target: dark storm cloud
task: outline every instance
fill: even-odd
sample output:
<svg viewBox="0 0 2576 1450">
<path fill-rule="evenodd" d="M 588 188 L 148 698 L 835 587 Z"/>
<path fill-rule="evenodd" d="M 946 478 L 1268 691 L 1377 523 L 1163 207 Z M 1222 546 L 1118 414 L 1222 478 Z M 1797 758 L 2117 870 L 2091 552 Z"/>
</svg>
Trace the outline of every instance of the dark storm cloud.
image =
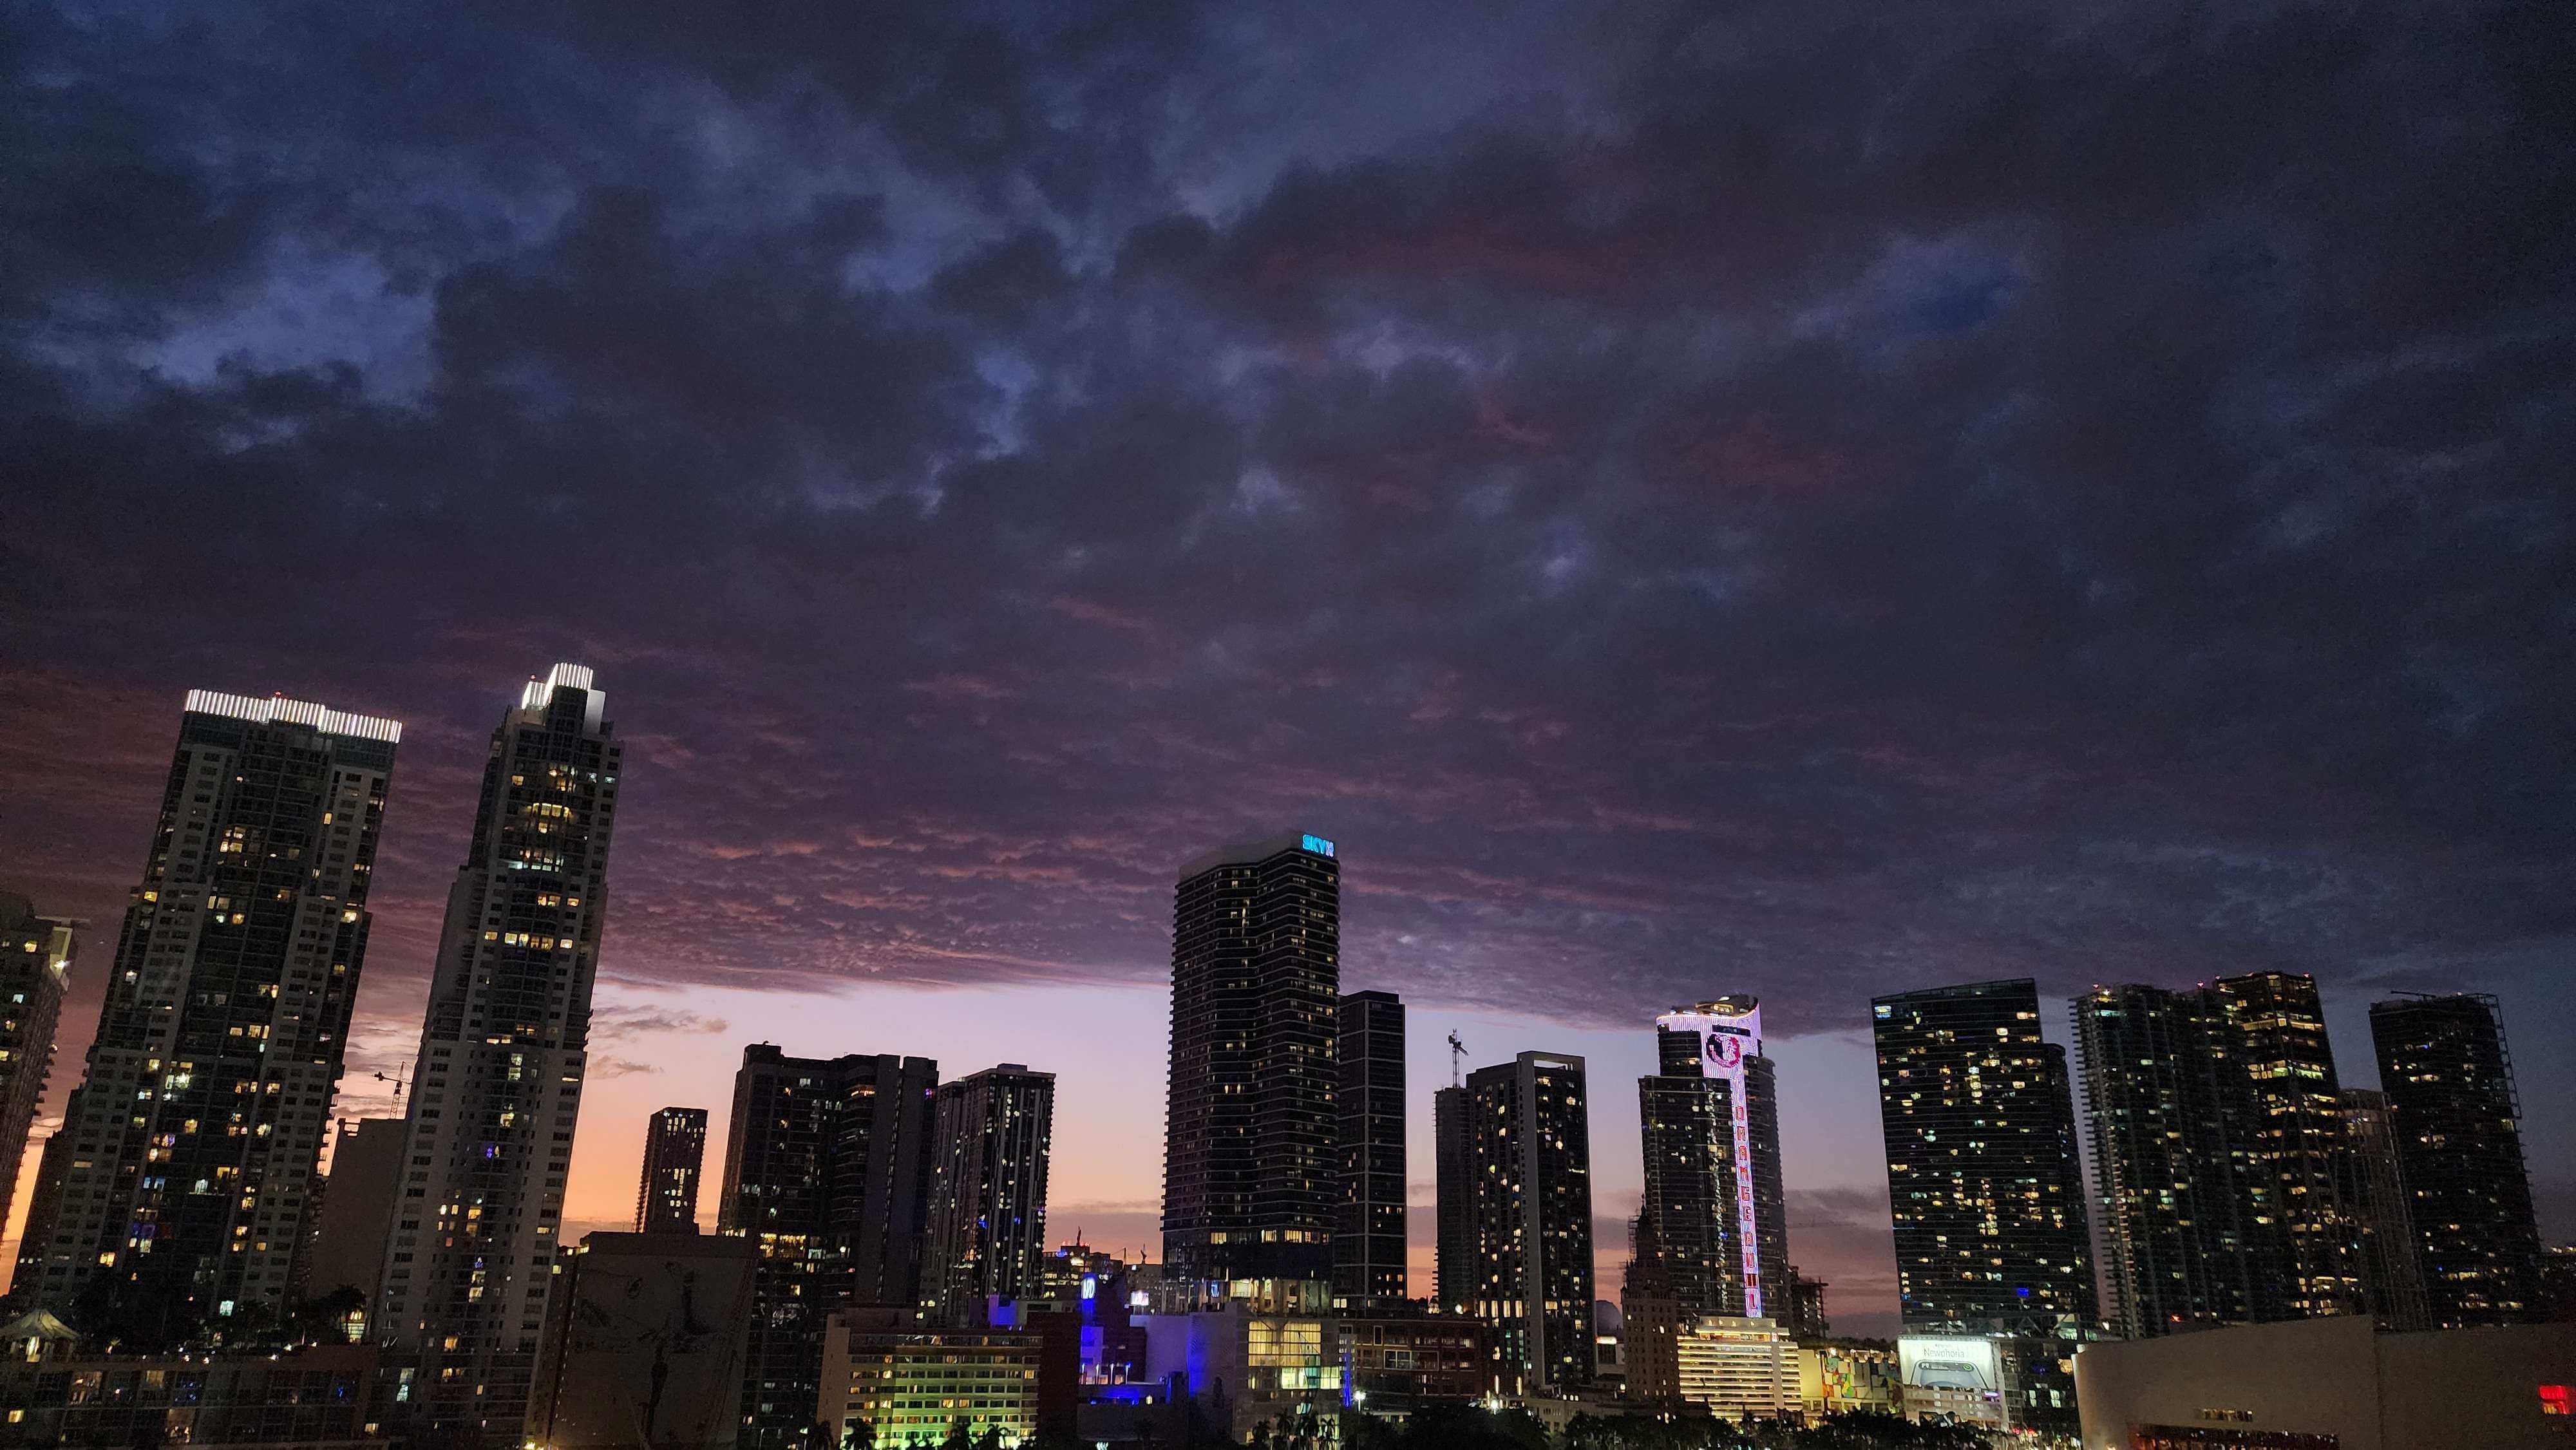
<svg viewBox="0 0 2576 1450">
<path fill-rule="evenodd" d="M 2331 987 L 2536 984 L 2566 961 L 2576 750 L 2576 519 L 2571 519 L 2569 21 L 2528 6 L 2020 7 L 1890 13 L 1882 6 L 1625 7 L 1612 19 L 1467 6 L 1441 23 L 1355 12 L 1314 30 L 1129 5 L 1047 19 L 943 5 L 840 21 L 799 7 L 344 12 L 30 17 L 13 39 L 9 150 L 33 181 L 2 200 L 6 871 L 102 920 L 130 875 L 180 689 L 281 690 L 405 718 L 375 974 L 417 986 L 486 732 L 517 675 L 563 657 L 596 664 L 632 753 L 609 972 L 643 982 L 1155 978 L 1173 864 L 1209 843 L 1300 822 L 1345 844 L 1351 978 L 1432 999 L 1612 1021 L 1725 987 L 1762 990 L 1788 1030 L 1847 1024 L 1873 990 L 2007 974 L 2173 980 L 2265 964 L 2320 971 Z"/>
</svg>

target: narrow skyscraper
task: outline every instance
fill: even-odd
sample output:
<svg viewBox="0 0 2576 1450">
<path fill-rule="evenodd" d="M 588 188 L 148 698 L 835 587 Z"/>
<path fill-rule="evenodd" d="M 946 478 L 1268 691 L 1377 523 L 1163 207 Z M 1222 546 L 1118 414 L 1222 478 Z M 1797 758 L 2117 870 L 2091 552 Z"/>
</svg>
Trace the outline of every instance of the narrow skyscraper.
<svg viewBox="0 0 2576 1450">
<path fill-rule="evenodd" d="M 49 1076 L 69 969 L 76 947 L 74 922 L 38 915 L 28 897 L 0 892 L 0 1224 L 6 1224 L 32 1126 Z"/>
<path fill-rule="evenodd" d="M 15 1294 L 138 1350 L 225 1337 L 236 1324 L 283 1309 L 338 1076 L 371 922 L 366 902 L 400 725 L 301 701 L 190 692 L 143 876 L 129 899 L 83 1084 L 73 1092 L 32 1206 Z"/>
<path fill-rule="evenodd" d="M 744 1394 L 741 1450 L 790 1450 L 801 1445 L 815 1415 L 826 1317 L 845 1303 L 912 1311 L 917 1301 L 933 1164 L 938 1065 L 925 1058 L 858 1054 L 829 1059 L 790 1058 L 772 1044 L 747 1046 L 735 1085 L 719 1215 L 719 1232 L 750 1238 L 757 1249 L 754 1316 Z"/>
<path fill-rule="evenodd" d="M 1592 1197 L 1589 1173 L 1588 1098 L 1583 1058 L 1526 1051 L 1513 1060 L 1470 1073 L 1460 1099 L 1470 1161 L 1467 1187 L 1476 1283 L 1467 1312 L 1491 1325 L 1492 1383 L 1504 1394 L 1559 1393 L 1589 1384 L 1595 1375 Z"/>
<path fill-rule="evenodd" d="M 2254 1156 L 2257 1114 L 2254 1084 L 2231 1052 L 2237 1037 L 2213 992 L 2126 985 L 2096 989 L 2071 1004 L 2096 1195 L 2095 1206 L 2109 1297 L 2103 1314 L 2123 1337 L 2133 1338 L 2288 1317 L 2288 1267 L 2274 1170 Z"/>
<path fill-rule="evenodd" d="M 1055 1077 L 1009 1062 L 940 1086 L 937 1091 L 931 1187 L 921 1281 L 922 1305 L 935 1322 L 962 1328 L 988 1327 L 987 1302 L 996 1297 L 1015 1301 L 1032 1295 L 1046 1250 L 1046 1206 Z"/>
<path fill-rule="evenodd" d="M 2389 1100 L 2402 1176 L 2420 1252 L 2432 1325 L 2439 1329 L 2525 1322 L 2537 1316 L 2540 1246 L 2520 1129 L 2518 1097 L 2495 998 L 2482 994 L 2401 997 L 2372 1005 L 2370 1019 L 2384 1093 Z"/>
<path fill-rule="evenodd" d="M 648 1121 L 635 1227 L 637 1233 L 697 1233 L 697 1210 L 708 1121 L 707 1109 L 674 1106 L 657 1111 Z"/>
<path fill-rule="evenodd" d="M 2254 1106 L 2245 1147 L 2252 1171 L 2268 1179 L 2279 1222 L 2286 1317 L 2320 1317 L 2366 1311 L 2357 1229 L 2341 1200 L 2339 1165 L 2347 1141 L 2338 1078 L 2315 981 L 2305 974 L 2268 971 L 2221 979 L 2210 988 L 2230 1036 L 2223 1049 L 2249 1085 Z"/>
<path fill-rule="evenodd" d="M 1748 995 L 1680 1007 L 1656 1019 L 1659 1072 L 1638 1081 L 1644 1174 L 1640 1212 L 1652 1222 L 1655 1245 L 1682 1325 L 1707 1316 L 1787 1317 L 1789 1274 L 1778 1136 L 1775 1064 L 1761 1052 L 1760 1004 Z"/>
<path fill-rule="evenodd" d="M 1435 1294 L 1442 1312 L 1467 1314 L 1477 1298 L 1482 1276 L 1476 1262 L 1475 1189 L 1475 1155 L 1468 1122 L 1468 1096 L 1465 1086 L 1453 1084 L 1434 1093 L 1435 1165 Z"/>
<path fill-rule="evenodd" d="M 519 1445 L 555 1262 L 570 1247 L 561 1242 L 563 1195 L 584 1079 L 591 1001 L 606 907 L 607 869 L 623 755 L 588 667 L 558 663 L 544 680 L 530 679 L 491 736 L 472 835 L 449 895 L 411 1094 L 405 1177 L 374 1323 L 411 1376 L 409 1433 L 416 1439 Z"/>
<path fill-rule="evenodd" d="M 1250 1281 L 1328 1286 L 1333 1265 L 1332 1238 L 1342 1186 L 1335 1094 L 1338 985 L 1339 866 L 1333 842 L 1308 833 L 1212 851 L 1183 867 L 1175 893 L 1172 1012 L 1163 1211 L 1164 1254 L 1170 1279 L 1208 1286 Z"/>
<path fill-rule="evenodd" d="M 1337 1111 L 1340 1119 L 1341 1199 L 1333 1241 L 1334 1300 L 1338 1306 L 1351 1308 L 1398 1303 L 1407 1297 L 1405 1082 L 1405 1010 L 1395 993 L 1373 991 L 1345 994 L 1339 1000 Z"/>
</svg>

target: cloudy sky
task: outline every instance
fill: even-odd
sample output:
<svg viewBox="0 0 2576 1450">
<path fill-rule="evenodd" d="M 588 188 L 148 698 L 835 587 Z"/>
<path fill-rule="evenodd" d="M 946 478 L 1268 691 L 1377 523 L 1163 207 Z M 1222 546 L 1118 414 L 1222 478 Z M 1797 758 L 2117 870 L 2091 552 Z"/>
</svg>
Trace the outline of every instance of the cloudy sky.
<svg viewBox="0 0 2576 1450">
<path fill-rule="evenodd" d="M 596 666 L 631 757 L 574 1216 L 627 1213 L 641 1114 L 668 1101 L 723 1107 L 739 1046 L 934 1052 L 953 1073 L 1009 1057 L 1063 1073 L 1055 1220 L 1107 1243 L 1152 1241 L 1171 875 L 1212 842 L 1301 827 L 1342 843 L 1346 982 L 1405 994 L 1425 1088 L 1455 1027 L 1480 1061 L 1538 1045 L 1593 1054 L 1604 1261 L 1637 1184 L 1632 1095 L 1654 1010 L 1724 990 L 1763 995 L 1792 1107 L 1793 1250 L 1856 1328 L 1883 1326 L 1893 1295 L 1864 1024 L 1873 992 L 2028 974 L 2048 993 L 2276 966 L 2319 975 L 2348 1081 L 2373 1081 L 2362 1009 L 2391 989 L 2499 992 L 2530 1100 L 2576 1093 L 2576 1052 L 2553 1020 L 2576 949 L 2575 91 L 2576 13 L 2534 4 L 1415 4 L 1001 5 L 18 5 L 0 27 L 0 882 L 90 920 L 53 1101 L 75 1076 L 186 688 L 293 694 L 404 721 L 347 1112 L 384 1110 L 369 1072 L 406 1058 L 484 739 L 521 679 L 563 658 Z M 2576 1232 L 2576 1129 L 2544 1115 L 2531 1138 L 2554 1235 Z"/>
</svg>

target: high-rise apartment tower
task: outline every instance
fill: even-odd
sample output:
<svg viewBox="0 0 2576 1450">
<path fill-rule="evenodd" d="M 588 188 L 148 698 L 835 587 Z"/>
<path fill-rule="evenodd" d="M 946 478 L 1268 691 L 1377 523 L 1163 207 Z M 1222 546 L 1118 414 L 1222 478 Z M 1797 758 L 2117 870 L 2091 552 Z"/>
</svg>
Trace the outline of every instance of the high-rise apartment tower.
<svg viewBox="0 0 2576 1450">
<path fill-rule="evenodd" d="M 1184 866 L 1176 889 L 1163 1229 L 1168 1278 L 1204 1285 L 1264 1281 L 1327 1284 L 1333 1268 L 1332 1236 L 1343 1191 L 1337 1112 L 1339 864 L 1332 841 L 1308 833 L 1211 851 Z"/>
<path fill-rule="evenodd" d="M 28 897 L 0 892 L 0 1225 L 7 1222 L 20 1165 L 51 1068 L 61 1005 L 76 944 L 75 922 L 38 915 Z"/>
<path fill-rule="evenodd" d="M 990 1299 L 1017 1300 L 1033 1296 L 1047 1247 L 1045 1228 L 1054 1087 L 1054 1075 L 1008 1062 L 938 1087 L 927 1237 L 921 1273 L 921 1300 L 934 1321 L 968 1329 L 987 1327 Z"/>
<path fill-rule="evenodd" d="M 1341 1306 L 1392 1305 L 1407 1297 L 1405 1066 L 1405 1011 L 1395 993 L 1371 991 L 1343 995 L 1339 1001 L 1337 1112 L 1340 1120 L 1341 1196 L 1333 1241 L 1333 1298 Z"/>
<path fill-rule="evenodd" d="M 1468 1214 L 1473 1233 L 1473 1292 L 1465 1311 L 1491 1327 L 1492 1385 L 1507 1394 L 1557 1393 L 1588 1384 L 1595 1376 L 1592 1198 L 1589 1174 L 1588 1097 L 1583 1058 L 1526 1051 L 1512 1061 L 1477 1070 L 1465 1080 L 1458 1123 L 1466 1139 Z"/>
<path fill-rule="evenodd" d="M 412 1086 L 405 1174 L 374 1325 L 413 1377 L 406 1403 L 413 1438 L 519 1445 L 534 1368 L 561 1243 L 564 1191 L 586 1070 L 592 995 L 606 910 L 607 871 L 623 757 L 590 668 L 558 663 L 544 680 L 529 679 L 490 737 L 472 835 L 450 891 Z"/>
<path fill-rule="evenodd" d="M 2423 1267 L 2431 1322 L 2436 1329 L 2525 1322 L 2538 1313 L 2540 1246 L 2521 1133 L 2518 1097 L 2495 998 L 2481 994 L 2403 997 L 2373 1004 L 2370 1019 L 2384 1093 L 2390 1105 L 2400 1166 Z"/>
<path fill-rule="evenodd" d="M 130 895 L 83 1084 L 73 1092 L 32 1206 L 15 1293 L 138 1350 L 227 1337 L 233 1325 L 283 1309 L 344 1052 L 371 919 L 366 904 L 399 725 L 306 702 L 191 691 L 142 878 Z"/>
</svg>

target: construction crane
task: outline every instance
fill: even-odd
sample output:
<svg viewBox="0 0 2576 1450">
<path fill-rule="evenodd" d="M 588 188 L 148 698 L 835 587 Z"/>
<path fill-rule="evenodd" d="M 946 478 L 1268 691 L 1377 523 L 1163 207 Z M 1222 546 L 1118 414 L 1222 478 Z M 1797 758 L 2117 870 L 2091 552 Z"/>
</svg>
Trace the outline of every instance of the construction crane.
<svg viewBox="0 0 2576 1450">
<path fill-rule="evenodd" d="M 1460 1071 L 1465 1050 L 1459 1035 L 1454 1030 L 1448 1034 L 1447 1041 L 1451 1053 L 1452 1063 L 1453 1088 L 1461 1086 Z"/>
</svg>

